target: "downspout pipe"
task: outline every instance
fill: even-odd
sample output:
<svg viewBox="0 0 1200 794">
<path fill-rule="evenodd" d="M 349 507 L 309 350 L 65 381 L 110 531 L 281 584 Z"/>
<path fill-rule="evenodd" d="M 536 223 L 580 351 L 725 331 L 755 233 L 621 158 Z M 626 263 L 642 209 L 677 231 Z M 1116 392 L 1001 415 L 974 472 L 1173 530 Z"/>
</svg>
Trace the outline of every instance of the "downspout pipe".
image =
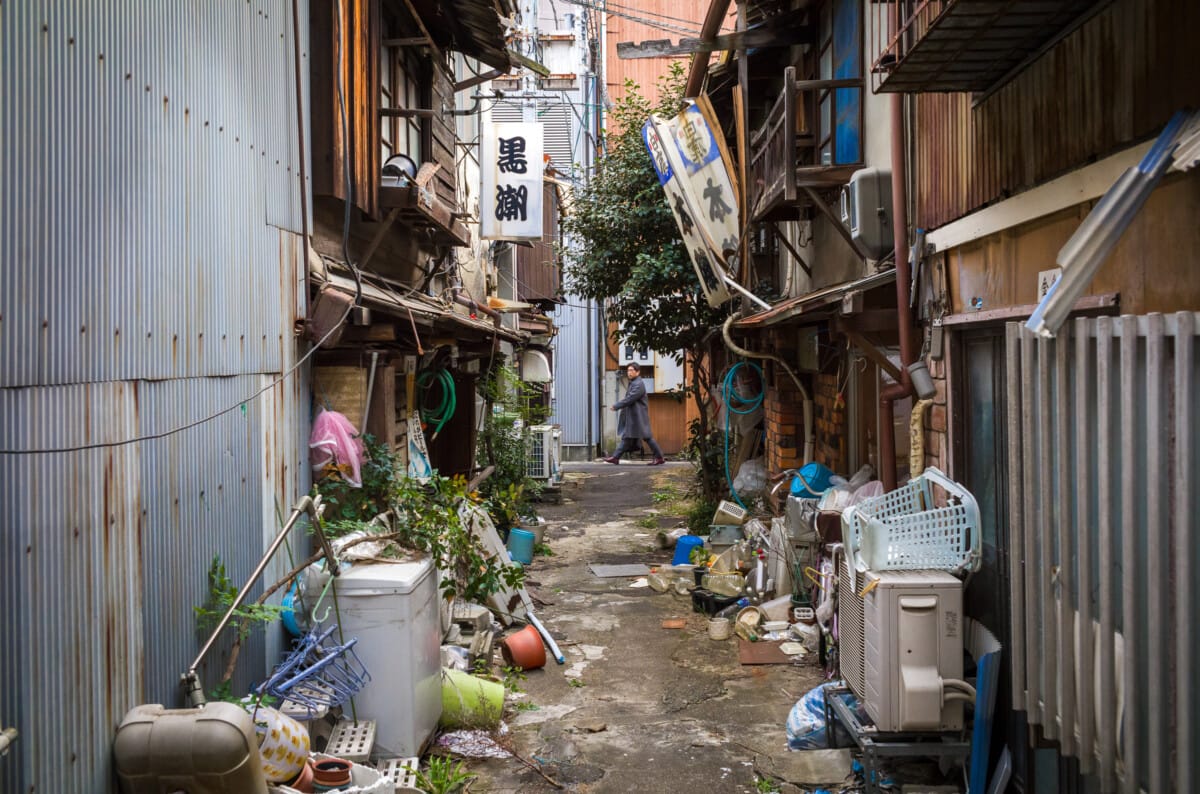
<svg viewBox="0 0 1200 794">
<path fill-rule="evenodd" d="M 906 160 L 904 94 L 896 93 L 891 96 L 891 127 L 892 193 L 898 329 L 901 360 L 901 382 L 887 387 L 880 392 L 880 419 L 879 469 L 885 492 L 893 490 L 897 487 L 897 473 L 895 447 L 894 402 L 914 394 L 908 368 L 916 359 L 910 303 L 911 270 L 907 234 Z"/>
</svg>

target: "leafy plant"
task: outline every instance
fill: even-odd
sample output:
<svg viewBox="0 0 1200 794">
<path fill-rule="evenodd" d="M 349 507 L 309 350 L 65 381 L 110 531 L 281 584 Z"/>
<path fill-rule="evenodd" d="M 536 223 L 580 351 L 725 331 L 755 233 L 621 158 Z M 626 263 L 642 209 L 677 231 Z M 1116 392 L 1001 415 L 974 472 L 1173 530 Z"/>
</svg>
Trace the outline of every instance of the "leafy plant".
<svg viewBox="0 0 1200 794">
<path fill-rule="evenodd" d="M 210 631 L 216 627 L 229 608 L 235 601 L 238 589 L 229 578 L 224 564 L 219 555 L 215 555 L 211 561 L 207 576 L 209 589 L 205 602 L 201 605 L 193 608 L 197 618 L 198 628 L 202 631 Z M 283 611 L 282 606 L 249 602 L 241 605 L 233 612 L 226 629 L 234 631 L 240 640 L 244 640 L 256 626 L 271 623 L 278 620 Z"/>
<path fill-rule="evenodd" d="M 539 706 L 531 701 L 519 701 L 514 706 L 515 710 L 519 712 L 530 711 L 535 711 L 539 709 Z"/>
<path fill-rule="evenodd" d="M 586 686 L 586 685 L 581 679 L 577 678 L 572 678 L 568 679 L 568 686 L 575 688 L 582 688 Z"/>
<path fill-rule="evenodd" d="M 522 684 L 527 678 L 526 674 L 520 668 L 516 667 L 507 666 L 502 669 L 503 680 L 502 681 L 506 691 L 513 693 L 523 692 Z"/>
<path fill-rule="evenodd" d="M 465 785 L 478 776 L 474 773 L 468 771 L 464 762 L 438 756 L 431 756 L 426 770 L 405 767 L 410 771 L 414 773 L 417 779 L 417 784 L 420 789 L 428 794 L 449 794 L 462 790 Z"/>
<path fill-rule="evenodd" d="M 689 553 L 689 562 L 696 566 L 701 566 L 706 564 L 710 556 L 712 556 L 710 550 L 703 546 L 694 546 Z"/>
<path fill-rule="evenodd" d="M 658 519 L 656 515 L 650 515 L 639 519 L 635 522 L 638 527 L 649 529 L 654 529 L 658 527 Z"/>
<path fill-rule="evenodd" d="M 315 488 L 326 504 L 326 520 L 330 522 L 362 520 L 367 520 L 386 511 L 397 479 L 397 462 L 386 445 L 378 442 L 372 435 L 366 434 L 361 437 L 364 448 L 364 459 L 360 471 L 363 486 L 356 488 L 350 485 L 339 470 L 329 466 L 324 470 L 322 478 L 316 483 Z"/>
<path fill-rule="evenodd" d="M 691 534 L 708 536 L 717 505 L 714 501 L 698 500 L 689 510 L 686 517 L 686 522 Z"/>
<path fill-rule="evenodd" d="M 546 556 L 554 556 L 554 553 L 549 544 L 543 543 L 539 543 L 534 545 L 533 551 L 535 555 Z"/>
<path fill-rule="evenodd" d="M 243 696 L 235 694 L 232 690 L 232 683 L 227 680 L 221 682 L 209 692 L 207 697 L 210 702 L 227 702 L 242 706 L 249 704 L 264 706 L 272 706 L 277 702 L 277 698 L 265 693 L 261 694 L 251 693 Z"/>
</svg>

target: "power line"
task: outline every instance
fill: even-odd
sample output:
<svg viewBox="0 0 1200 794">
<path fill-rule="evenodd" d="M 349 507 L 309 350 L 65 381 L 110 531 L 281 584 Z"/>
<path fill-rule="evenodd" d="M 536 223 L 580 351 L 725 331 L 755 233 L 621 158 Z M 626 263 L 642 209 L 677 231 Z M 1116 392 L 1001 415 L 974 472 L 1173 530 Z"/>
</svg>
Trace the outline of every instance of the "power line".
<svg viewBox="0 0 1200 794">
<path fill-rule="evenodd" d="M 685 28 L 664 22 L 660 22 L 631 14 L 617 11 L 606 5 L 588 2 L 584 0 L 564 0 L 564 2 L 584 8 L 595 10 L 613 16 L 630 20 L 649 27 L 682 34 L 694 37 L 699 36 L 700 28 Z"/>
</svg>

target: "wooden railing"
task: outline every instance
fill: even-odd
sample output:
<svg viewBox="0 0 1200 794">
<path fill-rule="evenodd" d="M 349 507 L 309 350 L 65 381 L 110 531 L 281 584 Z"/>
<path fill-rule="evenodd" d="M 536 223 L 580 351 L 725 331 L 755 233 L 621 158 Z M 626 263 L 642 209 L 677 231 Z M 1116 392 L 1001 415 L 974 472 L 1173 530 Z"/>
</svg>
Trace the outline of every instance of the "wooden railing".
<svg viewBox="0 0 1200 794">
<path fill-rule="evenodd" d="M 818 80 L 796 80 L 794 66 L 785 69 L 783 90 L 772 107 L 765 121 L 751 137 L 750 178 L 750 206 L 756 218 L 780 206 L 806 201 L 807 188 L 824 188 L 842 184 L 862 163 L 823 162 L 820 153 L 822 145 L 832 141 L 833 130 L 822 129 L 818 113 L 821 101 L 831 92 L 845 88 L 864 88 L 865 81 L 861 78 Z M 836 111 L 830 117 L 831 126 L 836 125 Z M 859 138 L 862 134 L 860 113 Z"/>
</svg>

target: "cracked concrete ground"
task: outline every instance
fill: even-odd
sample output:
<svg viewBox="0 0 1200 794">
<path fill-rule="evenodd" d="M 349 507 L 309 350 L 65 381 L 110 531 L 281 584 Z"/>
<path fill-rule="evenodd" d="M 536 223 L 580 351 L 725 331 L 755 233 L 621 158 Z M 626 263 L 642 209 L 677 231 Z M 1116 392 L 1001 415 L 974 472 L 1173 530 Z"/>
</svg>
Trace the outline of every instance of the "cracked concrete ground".
<svg viewBox="0 0 1200 794">
<path fill-rule="evenodd" d="M 671 552 L 660 550 L 646 519 L 657 506 L 650 495 L 672 483 L 677 491 L 685 490 L 692 476 L 691 466 L 677 462 L 662 467 L 588 463 L 568 465 L 562 505 L 542 505 L 552 557 L 539 556 L 528 570 L 531 592 L 548 601 L 537 613 L 561 645 L 567 663 L 529 672 L 521 686 L 536 710 L 509 711 L 512 747 L 569 792 L 755 792 L 755 771 L 808 787 L 841 781 L 841 755 L 815 772 L 794 773 L 786 746 L 785 722 L 793 702 L 822 679 L 815 658 L 798 665 L 743 666 L 738 663 L 736 639 L 714 642 L 707 637 L 707 617 L 692 611 L 690 598 L 630 586 L 631 578 L 597 578 L 588 569 L 589 562 L 669 564 Z M 470 762 L 479 777 L 470 788 L 476 792 L 548 792 L 558 790 L 515 758 Z M 687 619 L 683 630 L 662 629 L 662 620 L 673 617 Z"/>
</svg>

